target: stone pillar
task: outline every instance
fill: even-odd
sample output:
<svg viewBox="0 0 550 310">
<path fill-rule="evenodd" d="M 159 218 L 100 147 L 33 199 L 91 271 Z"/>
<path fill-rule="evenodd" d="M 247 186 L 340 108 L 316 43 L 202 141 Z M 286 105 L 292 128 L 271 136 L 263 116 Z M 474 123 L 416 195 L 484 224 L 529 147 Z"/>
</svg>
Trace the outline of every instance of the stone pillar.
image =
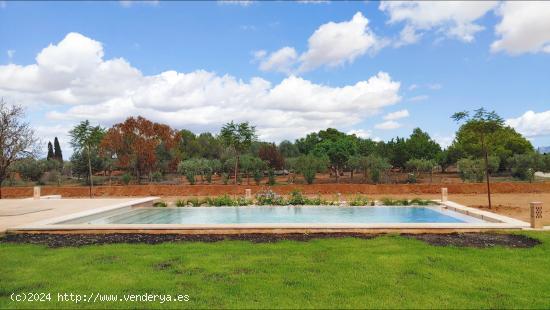
<svg viewBox="0 0 550 310">
<path fill-rule="evenodd" d="M 531 202 L 530 205 L 530 219 L 531 227 L 534 228 L 538 229 L 543 228 L 543 206 L 542 202 Z"/>
<path fill-rule="evenodd" d="M 248 199 L 252 199 L 252 196 L 251 189 L 245 189 L 245 198 Z"/>
<path fill-rule="evenodd" d="M 441 202 L 447 202 L 448 198 L 448 189 L 446 188 L 441 188 Z"/>
<path fill-rule="evenodd" d="M 41 187 L 39 186 L 35 186 L 33 189 L 33 199 L 40 199 L 41 195 Z"/>
</svg>

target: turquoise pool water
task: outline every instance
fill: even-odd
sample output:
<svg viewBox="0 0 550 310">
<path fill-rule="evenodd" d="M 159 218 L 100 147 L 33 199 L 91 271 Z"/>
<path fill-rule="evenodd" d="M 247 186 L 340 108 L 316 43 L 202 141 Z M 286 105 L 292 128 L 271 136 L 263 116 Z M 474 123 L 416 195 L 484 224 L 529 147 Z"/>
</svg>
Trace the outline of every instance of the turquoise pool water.
<svg viewBox="0 0 550 310">
<path fill-rule="evenodd" d="M 276 206 L 278 207 L 209 207 L 193 208 L 189 207 L 181 208 L 130 208 L 102 213 L 63 222 L 58 224 L 242 224 L 261 223 L 266 224 L 289 223 L 334 223 L 350 224 L 371 223 L 463 223 L 480 222 L 477 219 L 435 206 L 421 207 L 389 207 L 385 206 L 373 207 L 336 207 L 332 206 L 322 207 Z"/>
</svg>

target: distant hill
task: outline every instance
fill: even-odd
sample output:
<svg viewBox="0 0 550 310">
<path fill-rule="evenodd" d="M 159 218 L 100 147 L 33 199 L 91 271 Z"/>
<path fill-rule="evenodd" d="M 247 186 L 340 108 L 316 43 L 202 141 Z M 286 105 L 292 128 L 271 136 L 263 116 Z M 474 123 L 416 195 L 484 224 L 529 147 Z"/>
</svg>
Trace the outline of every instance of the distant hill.
<svg viewBox="0 0 550 310">
<path fill-rule="evenodd" d="M 550 153 L 550 146 L 545 146 L 547 147 L 540 147 L 538 148 L 538 152 L 543 153 Z"/>
</svg>

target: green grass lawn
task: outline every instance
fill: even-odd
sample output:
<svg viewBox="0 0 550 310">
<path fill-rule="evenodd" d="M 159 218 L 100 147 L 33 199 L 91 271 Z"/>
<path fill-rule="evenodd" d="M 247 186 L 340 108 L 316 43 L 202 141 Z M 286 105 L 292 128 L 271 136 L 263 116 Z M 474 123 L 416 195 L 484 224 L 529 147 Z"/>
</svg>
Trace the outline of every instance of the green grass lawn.
<svg viewBox="0 0 550 310">
<path fill-rule="evenodd" d="M 157 245 L 122 244 L 53 249 L 35 245 L 0 243 L 0 308 L 236 308 L 509 308 L 550 308 L 550 233 L 532 232 L 530 236 L 540 239 L 544 244 L 530 249 L 514 249 L 499 247 L 483 249 L 431 246 L 419 241 L 396 236 L 386 236 L 368 240 L 350 238 L 338 239 L 319 239 L 306 242 L 289 241 L 257 244 L 242 241 L 165 243 Z M 93 293 L 118 294 L 120 299 L 125 294 L 188 294 L 190 301 L 165 303 L 151 302 L 74 303 L 57 301 L 57 293 L 89 294 Z M 51 302 L 10 302 L 11 293 L 51 293 Z"/>
</svg>

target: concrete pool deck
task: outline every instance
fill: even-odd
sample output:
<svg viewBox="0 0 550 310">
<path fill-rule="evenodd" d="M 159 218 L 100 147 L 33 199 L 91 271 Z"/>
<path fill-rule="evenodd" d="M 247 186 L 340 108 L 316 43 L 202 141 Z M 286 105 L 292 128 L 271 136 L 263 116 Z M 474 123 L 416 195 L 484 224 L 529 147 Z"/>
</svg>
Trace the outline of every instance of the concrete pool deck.
<svg viewBox="0 0 550 310">
<path fill-rule="evenodd" d="M 0 199 L 0 234 L 5 233 L 8 228 L 13 228 L 51 219 L 87 211 L 95 210 L 102 207 L 111 206 L 117 206 L 121 204 L 135 204 L 132 202 L 141 202 L 143 198 L 135 198 L 125 198 L 107 199 L 103 198 L 97 199 L 33 199 Z M 146 201 L 157 199 L 157 197 L 148 197 Z"/>
<path fill-rule="evenodd" d="M 19 214 L 0 216 L 0 229 L 8 233 L 147 233 L 206 234 L 281 233 L 315 233 L 338 232 L 375 233 L 396 232 L 400 233 L 455 232 L 463 232 L 497 230 L 517 230 L 529 228 L 529 223 L 490 212 L 468 207 L 449 201 L 441 203 L 444 208 L 483 220 L 483 223 L 382 223 L 348 224 L 334 223 L 280 224 L 276 223 L 266 224 L 66 224 L 60 223 L 68 220 L 131 206 L 149 206 L 159 197 L 147 197 L 136 199 L 97 199 L 7 200 L 0 202 L 0 210 L 7 214 L 11 212 L 19 212 Z"/>
</svg>

